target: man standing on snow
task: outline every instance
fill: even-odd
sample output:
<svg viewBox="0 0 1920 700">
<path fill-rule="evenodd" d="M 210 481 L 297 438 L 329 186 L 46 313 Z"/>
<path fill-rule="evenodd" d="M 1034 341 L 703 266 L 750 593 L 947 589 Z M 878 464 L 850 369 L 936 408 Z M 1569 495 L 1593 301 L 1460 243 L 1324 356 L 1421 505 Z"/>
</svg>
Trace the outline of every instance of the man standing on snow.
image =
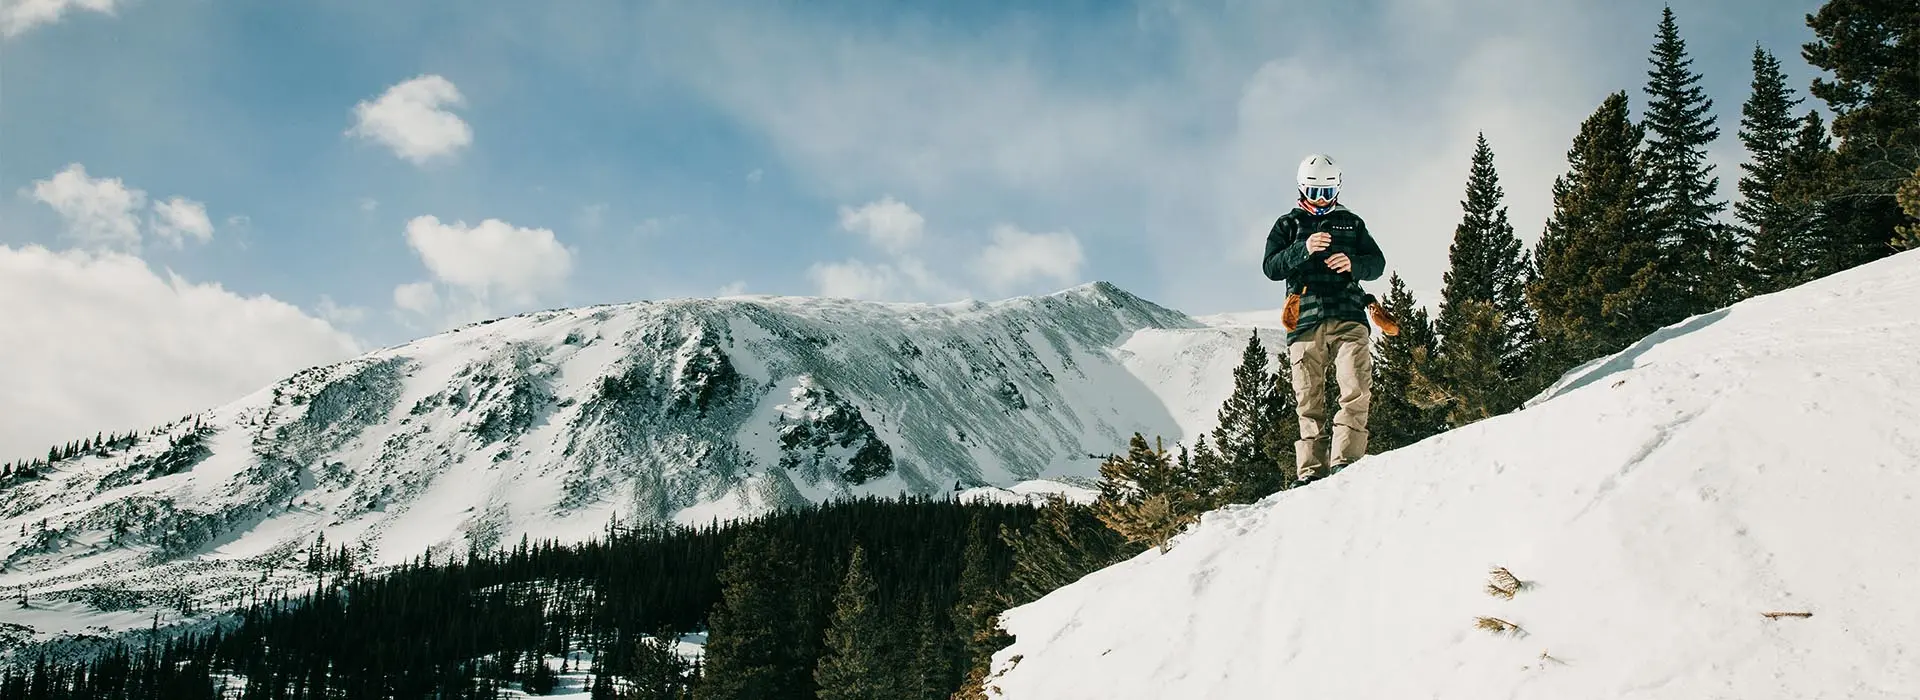
<svg viewBox="0 0 1920 700">
<path fill-rule="evenodd" d="M 1372 362 L 1368 311 L 1372 301 L 1358 282 L 1378 279 L 1385 270 L 1385 257 L 1359 216 L 1337 203 L 1342 172 L 1327 155 L 1313 154 L 1304 159 L 1298 167 L 1299 202 L 1275 222 L 1266 241 L 1263 269 L 1268 279 L 1287 282 L 1288 300 L 1284 316 L 1300 432 L 1295 448 L 1298 487 L 1335 473 L 1365 455 L 1368 437 L 1367 424 L 1371 401 Z M 1340 393 L 1330 432 L 1324 390 L 1329 363 L 1334 369 Z M 1395 332 L 1384 321 L 1383 332 Z"/>
</svg>

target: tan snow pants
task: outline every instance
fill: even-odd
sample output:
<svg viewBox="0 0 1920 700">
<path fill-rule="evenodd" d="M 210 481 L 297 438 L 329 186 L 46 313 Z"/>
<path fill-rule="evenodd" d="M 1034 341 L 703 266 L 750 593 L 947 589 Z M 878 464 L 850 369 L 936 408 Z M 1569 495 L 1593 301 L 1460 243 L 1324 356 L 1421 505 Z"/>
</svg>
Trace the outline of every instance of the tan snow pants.
<svg viewBox="0 0 1920 700">
<path fill-rule="evenodd" d="M 1321 476 L 1332 464 L 1345 465 L 1356 461 L 1366 454 L 1368 434 L 1367 427 L 1371 401 L 1372 360 L 1368 324 L 1344 320 L 1323 320 L 1299 341 L 1288 345 L 1301 436 L 1295 446 L 1298 477 Z M 1329 431 L 1325 391 L 1328 363 L 1333 364 L 1339 389 L 1338 406 Z"/>
</svg>

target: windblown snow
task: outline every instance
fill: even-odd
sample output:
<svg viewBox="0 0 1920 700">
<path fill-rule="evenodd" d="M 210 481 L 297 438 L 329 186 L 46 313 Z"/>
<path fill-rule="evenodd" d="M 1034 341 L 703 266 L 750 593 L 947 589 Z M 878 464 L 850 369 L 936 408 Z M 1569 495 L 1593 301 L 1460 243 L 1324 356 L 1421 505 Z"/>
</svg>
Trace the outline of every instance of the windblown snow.
<svg viewBox="0 0 1920 700">
<path fill-rule="evenodd" d="M 27 595 L 29 605 L 0 604 L 0 649 L 27 636 L 136 627 L 307 585 L 299 557 L 322 535 L 329 548 L 349 547 L 363 566 L 375 568 L 430 554 L 441 560 L 530 538 L 580 541 L 600 535 L 613 520 L 704 524 L 832 498 L 905 493 L 1028 502 L 1054 494 L 1085 500 L 1100 460 L 1136 431 L 1184 441 L 1210 428 L 1252 324 L 1209 325 L 1101 282 L 1048 295 L 939 305 L 760 296 L 676 300 L 538 312 L 479 324 L 299 374 L 229 404 L 144 433 L 136 445 L 117 444 L 59 462 L 32 476 L 0 479 L 0 596 Z"/>
<path fill-rule="evenodd" d="M 1016 699 L 1235 698 L 1877 699 L 1920 698 L 1920 310 L 1920 252 L 1907 254 L 1676 324 L 1615 355 L 1578 368 L 1526 408 L 1364 460 L 1336 478 L 1208 515 L 1165 554 L 1151 551 L 1005 614 L 1004 627 L 1018 640 L 996 656 L 995 697 Z M 1526 583 L 1509 600 L 1487 592 L 1492 567 L 1503 567 Z M 1482 616 L 1510 624 L 1518 629 L 1500 633 L 1476 626 Z"/>
</svg>

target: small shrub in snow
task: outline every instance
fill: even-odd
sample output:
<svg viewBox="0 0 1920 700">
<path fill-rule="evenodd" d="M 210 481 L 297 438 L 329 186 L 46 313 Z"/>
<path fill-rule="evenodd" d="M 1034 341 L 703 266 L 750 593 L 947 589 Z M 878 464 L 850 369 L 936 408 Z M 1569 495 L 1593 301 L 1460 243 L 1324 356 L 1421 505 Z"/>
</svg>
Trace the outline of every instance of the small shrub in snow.
<svg viewBox="0 0 1920 700">
<path fill-rule="evenodd" d="M 1517 593 L 1529 587 L 1528 582 L 1520 579 L 1504 567 L 1495 567 L 1490 572 L 1490 579 L 1485 590 L 1491 596 L 1499 597 L 1511 600 Z"/>
<path fill-rule="evenodd" d="M 1476 618 L 1476 628 L 1499 634 L 1525 635 L 1525 630 L 1513 623 L 1499 618 L 1482 616 Z"/>
</svg>

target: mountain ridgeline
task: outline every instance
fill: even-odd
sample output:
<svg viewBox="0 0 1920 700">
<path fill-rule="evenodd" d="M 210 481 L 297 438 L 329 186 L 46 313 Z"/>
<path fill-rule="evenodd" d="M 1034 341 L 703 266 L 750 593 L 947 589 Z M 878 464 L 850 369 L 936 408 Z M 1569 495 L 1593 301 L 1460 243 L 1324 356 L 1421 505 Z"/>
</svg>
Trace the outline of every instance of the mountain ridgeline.
<svg viewBox="0 0 1920 700">
<path fill-rule="evenodd" d="M 53 598 L 119 599 L 126 610 L 175 598 L 218 606 L 250 591 L 298 586 L 285 565 L 320 534 L 371 567 L 494 549 L 528 536 L 578 542 L 603 534 L 608 522 L 706 524 L 845 497 L 946 494 L 963 487 L 1005 486 L 1039 477 L 1095 477 L 1098 457 L 1136 432 L 1181 435 L 1173 408 L 1127 366 L 1120 347 L 1139 331 L 1189 333 L 1228 348 L 1242 340 L 1101 282 L 1042 296 L 940 305 L 771 297 L 677 300 L 538 312 L 486 322 L 302 372 L 223 407 L 135 434 L 59 450 L 0 482 L 0 583 Z"/>
</svg>

